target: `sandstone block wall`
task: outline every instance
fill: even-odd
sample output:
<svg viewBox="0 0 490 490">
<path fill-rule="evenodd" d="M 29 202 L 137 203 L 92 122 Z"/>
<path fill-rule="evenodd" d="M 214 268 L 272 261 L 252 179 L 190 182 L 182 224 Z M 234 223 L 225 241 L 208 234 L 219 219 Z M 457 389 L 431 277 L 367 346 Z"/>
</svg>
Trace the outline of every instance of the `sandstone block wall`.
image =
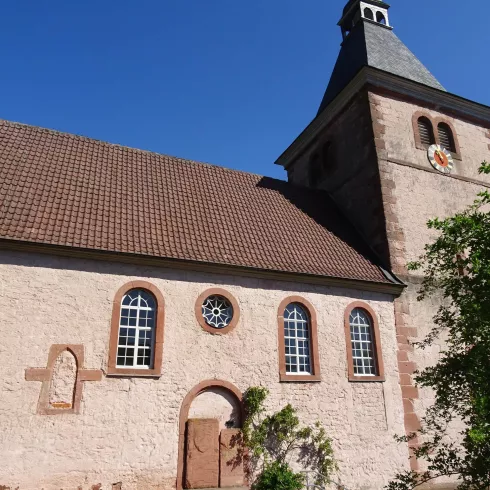
<svg viewBox="0 0 490 490">
<path fill-rule="evenodd" d="M 332 437 L 340 468 L 338 477 L 351 489 L 380 489 L 397 470 L 407 467 L 407 448 L 393 441 L 394 434 L 403 434 L 403 410 L 397 360 L 392 297 L 386 295 L 352 290 L 228 276 L 2 251 L 0 255 L 0 428 L 0 485 L 25 490 L 87 490 L 96 482 L 105 490 L 120 482 L 124 490 L 170 489 L 175 487 L 178 460 L 179 416 L 182 403 L 189 391 L 204 380 L 216 378 L 230 382 L 243 391 L 254 385 L 265 385 L 271 393 L 267 408 L 275 411 L 290 402 L 296 406 L 305 422 L 321 420 Z M 25 368 L 45 368 L 51 344 L 83 345 L 85 350 L 84 368 L 105 370 L 107 366 L 112 302 L 117 289 L 131 280 L 147 280 L 159 288 L 165 299 L 165 330 L 163 356 L 163 374 L 160 379 L 112 378 L 103 376 L 101 381 L 84 383 L 79 415 L 42 416 L 36 413 L 41 383 L 25 380 Z M 301 295 L 315 306 L 318 318 L 321 384 L 279 383 L 277 324 L 277 307 L 289 295 Z M 345 308 L 354 300 L 366 301 L 378 315 L 387 381 L 379 384 L 348 383 L 343 317 Z M 224 287 L 234 295 L 240 305 L 241 317 L 236 329 L 224 336 L 213 336 L 203 330 L 197 322 L 194 311 L 195 301 L 204 290 L 214 286 Z M 205 395 L 189 410 L 192 416 L 207 417 L 206 406 L 214 404 L 213 397 Z M 229 406 L 224 402 L 218 408 L 225 423 Z"/>
<path fill-rule="evenodd" d="M 395 305 L 395 317 L 399 342 L 399 357 L 407 427 L 408 431 L 417 429 L 420 418 L 434 399 L 428 390 L 421 391 L 414 388 L 411 374 L 414 369 L 422 369 L 436 362 L 444 346 L 442 340 L 426 350 L 415 349 L 406 342 L 422 339 L 429 331 L 432 325 L 432 319 L 440 303 L 439 297 L 420 302 L 416 301 L 421 278 L 418 274 L 407 270 L 408 263 L 419 258 L 426 244 L 436 237 L 435 233 L 427 228 L 426 222 L 434 217 L 444 218 L 462 210 L 473 202 L 478 192 L 490 185 L 490 177 L 478 174 L 480 163 L 490 158 L 489 132 L 486 127 L 419 104 L 372 93 L 370 97 L 373 115 L 373 124 L 382 144 L 377 146 L 386 225 L 392 268 L 409 286 Z M 416 147 L 412 121 L 413 115 L 418 112 L 425 113 L 435 119 L 448 121 L 454 128 L 461 152 L 461 160 L 456 160 L 452 176 L 446 176 L 434 170 L 427 157 L 427 151 Z"/>
</svg>

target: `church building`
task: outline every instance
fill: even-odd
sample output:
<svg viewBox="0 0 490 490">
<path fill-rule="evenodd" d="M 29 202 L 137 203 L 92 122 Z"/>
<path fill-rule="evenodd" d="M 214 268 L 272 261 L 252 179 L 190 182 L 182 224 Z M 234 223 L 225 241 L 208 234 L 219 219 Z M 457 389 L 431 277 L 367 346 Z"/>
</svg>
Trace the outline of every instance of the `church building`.
<svg viewBox="0 0 490 490">
<path fill-rule="evenodd" d="M 395 34 L 387 3 L 379 0 L 349 0 L 339 21 L 342 37 L 341 51 L 315 118 L 275 162 L 288 172 L 284 181 L 139 150 L 14 122 L 0 121 L 0 437 L 0 488 L 26 490 L 155 490 L 246 487 L 244 468 L 226 464 L 235 453 L 231 442 L 243 423 L 242 394 L 251 386 L 265 386 L 270 392 L 267 409 L 274 411 L 291 402 L 306 424 L 321 420 L 332 440 L 339 468 L 334 478 L 349 490 L 380 490 L 399 471 L 421 467 L 406 445 L 393 438 L 418 429 L 425 409 L 431 404 L 431 393 L 417 390 L 412 373 L 437 361 L 440 345 L 421 352 L 410 344 L 428 333 L 437 303 L 416 301 L 421 277 L 406 267 L 433 237 L 426 225 L 428 218 L 449 216 L 471 204 L 479 191 L 490 188 L 490 177 L 477 173 L 482 161 L 490 159 L 490 108 L 448 92 Z"/>
</svg>

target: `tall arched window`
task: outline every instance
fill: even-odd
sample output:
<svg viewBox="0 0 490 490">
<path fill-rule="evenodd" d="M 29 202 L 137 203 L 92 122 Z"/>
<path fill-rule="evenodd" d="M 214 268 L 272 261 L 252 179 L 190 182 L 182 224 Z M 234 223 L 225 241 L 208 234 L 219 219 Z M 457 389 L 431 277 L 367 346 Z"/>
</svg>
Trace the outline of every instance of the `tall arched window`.
<svg viewBox="0 0 490 490">
<path fill-rule="evenodd" d="M 429 146 L 435 143 L 434 131 L 433 129 L 432 122 L 426 117 L 423 116 L 418 118 L 418 129 L 420 141 L 423 145 L 427 145 Z"/>
<path fill-rule="evenodd" d="M 375 348 L 374 336 L 371 318 L 365 310 L 360 308 L 354 308 L 350 315 L 350 328 L 352 348 L 354 375 L 359 376 L 377 376 L 378 372 Z"/>
<path fill-rule="evenodd" d="M 142 289 L 135 289 L 128 292 L 122 299 L 118 340 L 117 367 L 127 367 L 152 369 L 153 365 L 153 357 L 154 339 L 156 320 L 156 301 L 152 294 Z"/>
<path fill-rule="evenodd" d="M 379 333 L 379 328 L 377 323 L 376 316 L 373 311 L 367 304 L 356 302 L 349 306 L 346 311 L 345 322 L 349 378 L 352 381 L 377 381 L 384 380 L 384 371 Z"/>
<path fill-rule="evenodd" d="M 452 131 L 448 124 L 442 122 L 438 124 L 438 133 L 440 145 L 450 151 L 454 153 L 456 152 L 455 139 Z"/>
<path fill-rule="evenodd" d="M 296 303 L 292 303 L 286 307 L 284 315 L 284 336 L 285 340 L 286 374 L 305 374 L 309 375 L 312 373 L 311 362 L 310 322 L 307 311 L 300 305 Z"/>
<path fill-rule="evenodd" d="M 118 291 L 114 300 L 109 357 L 108 374 L 116 375 L 153 376 L 159 376 L 161 371 L 163 344 L 164 310 L 164 300 L 158 289 L 148 282 L 142 281 L 135 281 L 124 286 Z"/>
<path fill-rule="evenodd" d="M 374 16 L 373 12 L 370 8 L 366 7 L 364 10 L 364 16 L 365 18 L 370 20 L 374 20 Z"/>
<path fill-rule="evenodd" d="M 279 320 L 280 377 L 282 381 L 320 381 L 317 336 L 316 316 L 311 304 L 299 297 L 289 297 L 281 303 L 278 314 Z"/>
</svg>

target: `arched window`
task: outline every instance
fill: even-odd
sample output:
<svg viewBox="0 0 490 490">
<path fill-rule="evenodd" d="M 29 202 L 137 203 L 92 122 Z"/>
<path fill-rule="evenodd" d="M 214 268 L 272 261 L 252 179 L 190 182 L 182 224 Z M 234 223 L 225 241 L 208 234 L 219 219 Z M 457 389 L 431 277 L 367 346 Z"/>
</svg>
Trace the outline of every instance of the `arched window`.
<svg viewBox="0 0 490 490">
<path fill-rule="evenodd" d="M 108 375 L 161 376 L 162 354 L 163 350 L 164 302 L 163 297 L 156 287 L 146 281 L 135 281 L 122 287 L 117 293 L 114 301 L 112 321 L 108 371 Z"/>
<path fill-rule="evenodd" d="M 153 358 L 154 342 L 156 319 L 156 300 L 150 293 L 142 289 L 135 289 L 128 292 L 124 297 L 121 304 L 121 308 L 118 340 L 117 367 L 127 367 L 148 369 L 152 369 L 153 365 Z"/>
<path fill-rule="evenodd" d="M 434 131 L 433 129 L 432 122 L 426 117 L 423 116 L 418 118 L 418 129 L 420 141 L 423 145 L 429 146 L 435 143 Z"/>
<path fill-rule="evenodd" d="M 378 11 L 376 15 L 376 19 L 378 23 L 385 25 L 386 25 L 386 19 L 384 15 L 380 12 Z"/>
<path fill-rule="evenodd" d="M 448 124 L 442 122 L 438 124 L 438 133 L 440 145 L 446 149 L 454 153 L 456 152 L 456 148 L 454 136 L 452 131 Z"/>
<path fill-rule="evenodd" d="M 300 305 L 295 303 L 291 303 L 286 308 L 284 314 L 284 336 L 285 340 L 286 374 L 312 374 L 311 361 L 310 321 L 307 311 Z"/>
<path fill-rule="evenodd" d="M 375 315 L 372 309 L 367 305 L 363 303 L 356 302 L 349 306 L 346 311 L 345 324 L 347 348 L 349 379 L 352 381 L 380 381 L 384 380 L 384 371 L 379 333 L 379 329 Z"/>
<path fill-rule="evenodd" d="M 367 312 L 360 308 L 354 308 L 350 315 L 350 328 L 352 348 L 354 375 L 359 376 L 377 376 L 378 373 L 372 322 Z"/>
<path fill-rule="evenodd" d="M 364 16 L 365 18 L 370 20 L 374 20 L 374 16 L 373 12 L 370 8 L 366 7 L 364 10 Z"/>
<path fill-rule="evenodd" d="M 290 297 L 282 302 L 279 309 L 279 338 L 280 360 L 280 371 L 281 381 L 320 381 L 318 354 L 316 316 L 312 307 L 304 298 Z"/>
</svg>

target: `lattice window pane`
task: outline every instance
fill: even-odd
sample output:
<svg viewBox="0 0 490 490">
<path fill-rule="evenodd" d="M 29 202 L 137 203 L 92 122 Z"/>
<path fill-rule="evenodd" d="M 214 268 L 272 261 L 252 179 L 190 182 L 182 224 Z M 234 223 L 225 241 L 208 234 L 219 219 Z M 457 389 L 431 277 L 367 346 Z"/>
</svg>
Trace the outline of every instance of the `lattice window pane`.
<svg viewBox="0 0 490 490">
<path fill-rule="evenodd" d="M 222 329 L 228 326 L 231 322 L 233 318 L 233 307 L 229 301 L 224 296 L 214 295 L 207 298 L 202 305 L 202 314 L 207 324 L 212 327 L 218 329 Z"/>
<path fill-rule="evenodd" d="M 285 339 L 286 371 L 287 374 L 298 374 L 303 375 L 308 374 L 312 374 L 311 363 L 310 324 L 309 317 L 305 309 L 298 304 L 293 303 L 287 306 L 284 313 L 284 335 Z"/>
<path fill-rule="evenodd" d="M 137 289 L 128 292 L 124 297 L 121 304 L 120 324 L 119 331 L 117 357 L 117 366 L 133 368 L 148 369 L 152 368 L 154 352 L 154 334 L 156 326 L 156 301 L 152 295 L 145 290 Z"/>
<path fill-rule="evenodd" d="M 357 308 L 350 313 L 350 326 L 354 374 L 357 376 L 378 376 L 376 354 L 374 348 L 374 336 L 372 323 L 371 319 L 365 310 Z"/>
</svg>

